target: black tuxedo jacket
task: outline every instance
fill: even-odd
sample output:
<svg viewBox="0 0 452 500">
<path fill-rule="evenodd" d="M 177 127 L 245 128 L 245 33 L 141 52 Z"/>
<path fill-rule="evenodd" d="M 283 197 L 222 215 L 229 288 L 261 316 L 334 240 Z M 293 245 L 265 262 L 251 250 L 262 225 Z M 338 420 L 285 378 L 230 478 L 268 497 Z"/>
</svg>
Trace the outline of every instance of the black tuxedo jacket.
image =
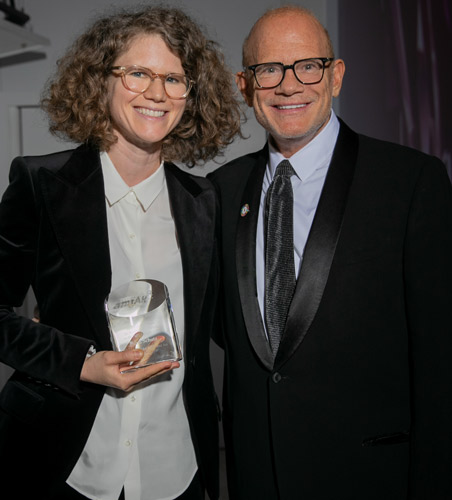
<svg viewBox="0 0 452 500">
<path fill-rule="evenodd" d="M 74 150 L 41 157 L 18 158 L 12 164 L 9 186 L 0 205 L 0 360 L 17 369 L 0 394 L 0 441 L 2 489 L 9 484 L 20 498 L 31 498 L 67 477 L 78 459 L 88 436 L 104 392 L 104 387 L 80 382 L 79 375 L 89 345 L 93 343 L 98 350 L 112 349 L 103 303 L 112 286 L 103 179 L 98 152 L 84 145 Z M 172 164 L 165 164 L 165 174 L 181 252 L 184 278 L 185 327 L 186 344 L 184 350 L 185 366 L 184 397 L 200 472 L 211 499 L 218 498 L 218 413 L 209 360 L 209 344 L 218 286 L 218 253 L 215 229 L 217 211 L 215 191 L 207 180 L 189 175 Z M 14 315 L 13 308 L 21 305 L 31 283 L 40 308 L 41 324 Z"/>
<path fill-rule="evenodd" d="M 452 492 L 452 189 L 441 161 L 410 149 L 357 135 L 341 122 L 340 133 L 303 256 L 302 265 L 281 345 L 274 360 L 265 337 L 256 292 L 256 227 L 263 176 L 268 156 L 267 149 L 239 158 L 210 175 L 219 190 L 222 215 L 223 312 L 225 360 L 224 423 L 231 499 L 290 500 L 451 500 Z M 249 213 L 240 209 L 248 203 Z"/>
</svg>

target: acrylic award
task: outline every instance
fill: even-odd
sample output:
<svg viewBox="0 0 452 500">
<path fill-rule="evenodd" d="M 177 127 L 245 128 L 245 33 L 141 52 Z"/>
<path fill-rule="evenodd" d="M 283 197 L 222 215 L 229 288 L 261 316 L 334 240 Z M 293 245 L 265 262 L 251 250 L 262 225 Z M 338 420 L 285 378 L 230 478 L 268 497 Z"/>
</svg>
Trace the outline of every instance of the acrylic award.
<svg viewBox="0 0 452 500">
<path fill-rule="evenodd" d="M 113 290 L 105 300 L 105 305 L 113 348 L 118 351 L 133 348 L 143 349 L 144 354 L 141 360 L 132 364 L 121 372 L 132 371 L 153 364 L 164 361 L 177 361 L 182 359 L 181 351 L 167 287 L 161 281 L 147 279 L 133 281 L 124 284 Z"/>
</svg>

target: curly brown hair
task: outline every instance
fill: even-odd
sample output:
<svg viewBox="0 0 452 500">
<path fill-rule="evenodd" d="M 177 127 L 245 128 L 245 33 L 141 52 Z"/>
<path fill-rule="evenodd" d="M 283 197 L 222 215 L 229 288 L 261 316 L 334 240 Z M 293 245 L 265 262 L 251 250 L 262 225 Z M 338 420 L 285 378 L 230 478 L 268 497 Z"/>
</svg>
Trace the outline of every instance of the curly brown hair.
<svg viewBox="0 0 452 500">
<path fill-rule="evenodd" d="M 78 37 L 63 57 L 58 61 L 56 75 L 47 83 L 41 103 L 48 115 L 50 132 L 78 143 L 91 143 L 106 152 L 117 140 L 113 130 L 108 103 L 107 82 L 116 59 L 123 53 L 127 51 L 132 40 L 143 34 L 155 34 L 161 37 L 171 51 L 179 57 L 186 73 L 195 83 L 188 97 L 185 111 L 179 124 L 163 141 L 162 155 L 165 160 L 183 162 L 189 166 L 210 160 L 221 154 L 223 149 L 232 142 L 236 135 L 241 135 L 240 128 L 242 113 L 232 81 L 232 73 L 226 68 L 223 56 L 215 42 L 206 38 L 199 26 L 185 13 L 179 9 L 156 6 L 149 6 L 138 10 L 122 9 L 107 17 L 100 18 L 84 33 Z"/>
</svg>

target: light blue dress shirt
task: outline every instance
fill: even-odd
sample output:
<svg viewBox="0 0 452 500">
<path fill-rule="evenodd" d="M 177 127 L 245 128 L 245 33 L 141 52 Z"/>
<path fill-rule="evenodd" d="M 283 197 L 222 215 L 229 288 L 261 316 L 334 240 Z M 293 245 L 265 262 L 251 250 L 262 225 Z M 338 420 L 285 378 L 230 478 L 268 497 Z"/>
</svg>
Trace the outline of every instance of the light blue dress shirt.
<svg viewBox="0 0 452 500">
<path fill-rule="evenodd" d="M 340 125 L 336 116 L 332 110 L 329 121 L 322 131 L 308 144 L 289 158 L 288 158 L 297 175 L 292 175 L 291 180 L 293 189 L 294 205 L 293 215 L 294 223 L 294 260 L 297 279 L 300 270 L 304 249 L 311 227 L 336 142 L 338 136 Z M 263 320 L 264 318 L 265 264 L 265 227 L 264 223 L 265 201 L 267 190 L 273 179 L 278 164 L 286 158 L 273 147 L 269 140 L 269 157 L 263 181 L 258 220 L 256 247 L 256 272 L 258 299 Z"/>
</svg>

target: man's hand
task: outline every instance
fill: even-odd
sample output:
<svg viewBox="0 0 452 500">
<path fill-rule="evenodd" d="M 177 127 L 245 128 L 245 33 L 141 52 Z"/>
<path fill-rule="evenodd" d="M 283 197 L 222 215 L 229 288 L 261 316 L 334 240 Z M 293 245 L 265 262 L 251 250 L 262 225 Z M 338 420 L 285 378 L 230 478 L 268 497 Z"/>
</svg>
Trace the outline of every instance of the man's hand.
<svg viewBox="0 0 452 500">
<path fill-rule="evenodd" d="M 83 365 L 80 377 L 81 381 L 94 383 L 127 391 L 131 390 L 134 386 L 150 378 L 181 366 L 178 362 L 163 362 L 151 365 L 126 373 L 121 373 L 125 368 L 130 367 L 130 363 L 140 361 L 144 354 L 143 350 L 137 349 L 128 349 L 121 352 L 111 351 L 101 351 L 86 359 Z"/>
</svg>

